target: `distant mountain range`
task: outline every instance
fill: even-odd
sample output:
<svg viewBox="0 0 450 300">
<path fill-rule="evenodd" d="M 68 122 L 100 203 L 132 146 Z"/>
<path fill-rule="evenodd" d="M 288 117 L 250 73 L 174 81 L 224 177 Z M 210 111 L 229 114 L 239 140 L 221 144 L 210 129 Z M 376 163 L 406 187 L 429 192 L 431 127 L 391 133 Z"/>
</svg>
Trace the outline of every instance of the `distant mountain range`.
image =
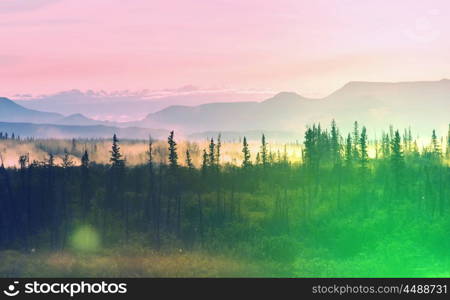
<svg viewBox="0 0 450 300">
<path fill-rule="evenodd" d="M 150 113 L 156 112 L 169 106 L 176 105 L 184 105 L 191 106 L 214 102 L 260 101 L 273 95 L 273 93 L 261 91 L 237 91 L 222 89 L 202 89 L 192 86 L 185 86 L 180 88 L 174 89 L 155 90 L 153 91 L 147 90 L 136 92 L 124 91 L 108 93 L 103 92 L 71 90 L 51 95 L 44 95 L 35 97 L 28 95 L 16 95 L 14 98 L 17 103 L 27 108 L 43 111 L 50 111 L 65 115 L 80 113 L 90 118 L 113 121 L 122 122 L 141 119 Z"/>
<path fill-rule="evenodd" d="M 388 128 L 390 124 L 401 129 L 411 126 L 417 134 L 428 136 L 433 128 L 440 130 L 441 134 L 445 134 L 450 120 L 448 113 L 450 106 L 450 80 L 445 79 L 438 81 L 388 83 L 366 82 L 351 82 L 325 98 L 319 99 L 311 99 L 305 98 L 295 93 L 280 93 L 269 99 L 261 102 L 221 103 L 214 103 L 191 107 L 187 106 L 173 106 L 151 114 L 141 121 L 132 124 L 137 126 L 181 129 L 188 132 L 206 131 L 250 131 L 254 130 L 294 132 L 303 132 L 305 126 L 320 122 L 328 127 L 333 118 L 344 131 L 351 130 L 355 119 L 368 127 L 370 133 L 379 132 Z"/>
<path fill-rule="evenodd" d="M 122 128 L 114 126 L 114 123 L 104 122 L 92 120 L 80 114 L 75 114 L 65 117 L 61 114 L 44 112 L 25 108 L 6 98 L 0 98 L 0 132 L 13 133 L 17 136 L 25 137 L 48 138 L 110 138 L 115 133 L 120 136 L 132 139 L 147 139 L 150 135 L 156 139 L 163 138 L 168 134 L 168 130 L 131 127 Z"/>
<path fill-rule="evenodd" d="M 0 132 L 14 133 L 15 136 L 40 138 L 49 139 L 57 139 L 84 138 L 88 139 L 93 138 L 102 138 L 109 139 L 116 133 L 120 138 L 135 139 L 148 139 L 150 135 L 154 139 L 161 139 L 166 138 L 169 132 L 165 130 L 160 130 L 132 127 L 122 128 L 99 125 L 84 126 L 70 125 L 41 124 L 25 123 L 0 122 Z"/>
<path fill-rule="evenodd" d="M 444 79 L 439 81 L 405 82 L 394 83 L 374 82 L 350 82 L 332 94 L 322 99 L 309 99 L 295 93 L 283 92 L 261 102 L 229 102 L 211 103 L 193 106 L 174 105 L 149 114 L 143 120 L 128 122 L 109 122 L 93 120 L 75 111 L 70 116 L 27 109 L 6 98 L 0 98 L 0 122 L 13 122 L 44 124 L 52 124 L 55 128 L 69 134 L 84 134 L 80 126 L 90 126 L 93 135 L 102 135 L 115 131 L 140 132 L 131 136 L 147 135 L 148 128 L 163 128 L 160 130 L 151 129 L 162 134 L 173 129 L 192 138 L 202 138 L 222 132 L 231 139 L 242 137 L 243 133 L 251 135 L 262 132 L 273 132 L 274 138 L 293 139 L 301 135 L 306 126 L 318 122 L 328 126 L 332 119 L 336 120 L 343 131 L 350 131 L 355 120 L 368 127 L 370 134 L 378 133 L 392 125 L 401 129 L 411 126 L 415 134 L 428 137 L 432 129 L 437 129 L 441 135 L 445 135 L 450 120 L 448 113 L 450 106 L 450 80 Z M 50 125 L 44 125 L 48 127 L 39 127 L 39 130 L 51 130 Z M 68 126 L 79 126 L 73 132 Z M 0 131 L 7 125 L 1 123 Z"/>
</svg>

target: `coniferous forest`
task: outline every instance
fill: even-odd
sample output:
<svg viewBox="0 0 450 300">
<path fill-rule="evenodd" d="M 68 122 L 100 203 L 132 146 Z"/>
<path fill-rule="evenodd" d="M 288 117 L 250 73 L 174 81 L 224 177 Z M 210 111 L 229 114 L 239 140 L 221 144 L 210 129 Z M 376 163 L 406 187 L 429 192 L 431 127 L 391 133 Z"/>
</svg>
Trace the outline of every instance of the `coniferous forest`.
<svg viewBox="0 0 450 300">
<path fill-rule="evenodd" d="M 181 153 L 175 132 L 171 132 L 162 147 L 154 147 L 158 141 L 146 140 L 145 163 L 129 164 L 121 146 L 127 137 L 112 137 L 107 163 L 92 161 L 94 140 L 81 151 L 76 147 L 63 150 L 58 161 L 52 152 L 43 160 L 31 160 L 29 152 L 18 155 L 16 167 L 0 166 L 0 276 L 287 276 L 292 277 L 361 276 L 449 276 L 450 258 L 450 133 L 445 140 L 432 131 L 424 144 L 414 137 L 410 130 L 397 130 L 391 127 L 379 137 L 369 136 L 369 130 L 355 122 L 353 132 L 341 132 L 334 121 L 330 126 L 313 125 L 307 128 L 297 154 L 301 159 L 292 161 L 287 150 L 271 151 L 271 141 L 262 135 L 257 151 L 252 151 L 245 136 L 239 143 L 239 160 L 223 161 L 226 144 L 219 136 L 208 141 L 208 146 L 193 153 L 188 148 Z M 21 143 L 20 138 L 14 138 L 14 143 Z M 83 145 L 83 141 L 71 141 Z"/>
</svg>

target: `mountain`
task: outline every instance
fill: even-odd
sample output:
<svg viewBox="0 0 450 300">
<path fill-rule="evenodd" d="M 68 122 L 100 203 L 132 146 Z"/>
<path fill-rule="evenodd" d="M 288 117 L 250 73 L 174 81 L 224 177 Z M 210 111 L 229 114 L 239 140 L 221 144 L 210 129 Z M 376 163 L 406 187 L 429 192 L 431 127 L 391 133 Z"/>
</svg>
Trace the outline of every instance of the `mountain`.
<svg viewBox="0 0 450 300">
<path fill-rule="evenodd" d="M 116 133 L 120 138 L 135 139 L 148 139 L 149 135 L 156 139 L 161 139 L 166 138 L 168 134 L 167 130 L 141 128 L 135 127 L 121 128 L 105 126 L 101 125 L 85 126 L 61 125 L 47 124 L 18 123 L 4 122 L 0 122 L 0 132 L 6 132 L 10 134 L 14 133 L 15 135 L 23 138 L 27 137 L 44 138 L 58 138 L 62 139 L 79 138 L 110 138 Z"/>
<path fill-rule="evenodd" d="M 7 98 L 0 98 L 0 122 L 16 122 L 29 123 L 44 124 L 67 125 L 100 125 L 117 127 L 121 127 L 119 123 L 104 121 L 93 120 L 79 113 L 76 113 L 68 116 L 64 116 L 58 113 L 46 112 L 34 110 L 26 108 Z"/>
<path fill-rule="evenodd" d="M 262 102 L 220 102 L 203 104 L 194 106 L 174 105 L 149 114 L 143 119 L 139 121 L 117 123 L 92 120 L 78 112 L 66 117 L 58 114 L 41 112 L 25 108 L 5 98 L 0 98 L 0 121 L 5 122 L 40 123 L 76 126 L 91 126 L 100 136 L 109 135 L 112 131 L 121 128 L 131 131 L 128 127 L 145 128 L 161 128 L 172 129 L 191 138 L 201 138 L 220 132 L 229 133 L 229 137 L 235 139 L 247 134 L 253 136 L 260 132 L 274 132 L 274 138 L 283 137 L 287 138 L 301 136 L 306 126 L 319 122 L 326 127 L 334 118 L 344 133 L 351 130 L 355 120 L 367 126 L 369 135 L 373 136 L 391 125 L 400 129 L 411 127 L 416 130 L 413 134 L 428 138 L 433 129 L 437 129 L 440 135 L 446 135 L 449 120 L 448 113 L 450 106 L 450 80 L 444 79 L 439 81 L 395 82 L 350 82 L 328 96 L 321 99 L 310 99 L 291 92 L 282 92 Z M 145 110 L 145 105 L 131 102 L 135 109 Z M 60 127 L 44 127 L 49 130 L 54 129 L 58 134 Z M 85 129 L 78 128 L 76 132 L 81 132 Z M 141 136 L 142 131 L 134 136 Z M 70 132 L 67 128 L 63 132 Z"/>
<path fill-rule="evenodd" d="M 256 130 L 269 131 L 302 132 L 307 125 L 318 122 L 328 125 L 334 118 L 345 132 L 351 130 L 355 120 L 368 127 L 370 135 L 387 129 L 390 124 L 401 129 L 411 126 L 415 128 L 417 134 L 428 137 L 432 129 L 438 129 L 442 135 L 446 134 L 447 127 L 450 120 L 448 113 L 450 106 L 450 80 L 444 79 L 439 81 L 399 82 L 395 83 L 381 82 L 350 82 L 330 95 L 321 99 L 311 99 L 305 98 L 295 93 L 280 93 L 269 99 L 261 102 L 219 103 L 213 103 L 190 107 L 186 106 L 172 106 L 155 113 L 150 114 L 140 122 L 133 123 L 137 126 L 146 127 L 173 128 L 189 133 L 208 131 L 252 131 Z"/>
<path fill-rule="evenodd" d="M 113 92 L 109 93 L 102 91 L 87 91 L 71 90 L 58 93 L 51 95 L 34 96 L 26 95 L 16 95 L 13 101 L 27 108 L 39 110 L 56 112 L 65 115 L 69 115 L 75 113 L 80 113 L 90 118 L 122 122 L 143 119 L 147 114 L 159 111 L 167 107 L 174 105 L 185 105 L 190 106 L 216 102 L 260 101 L 269 97 L 274 94 L 272 92 L 256 91 L 238 91 L 222 89 L 202 89 L 192 86 L 184 86 L 184 87 L 173 89 L 153 90 L 146 90 L 135 92 L 125 91 Z"/>
<path fill-rule="evenodd" d="M 56 121 L 57 124 L 62 125 L 97 125 L 105 123 L 103 122 L 90 119 L 83 115 L 78 113 L 76 113 L 63 118 Z"/>
<path fill-rule="evenodd" d="M 172 106 L 158 112 L 149 115 L 141 121 L 134 124 L 139 126 L 150 127 L 171 126 L 169 127 L 187 132 L 206 131 L 237 131 L 260 130 L 291 130 L 298 129 L 298 121 L 302 120 L 306 121 L 305 118 L 317 100 L 313 100 L 302 97 L 294 93 L 283 92 L 263 102 L 216 103 L 205 104 L 198 106 Z M 291 123 L 295 118 L 297 122 Z"/>
<path fill-rule="evenodd" d="M 324 99 L 327 104 L 324 108 L 328 117 L 335 115 L 337 120 L 341 119 L 347 123 L 352 120 L 359 120 L 374 129 L 385 129 L 391 124 L 399 128 L 413 127 L 418 135 L 428 137 L 433 129 L 437 129 L 442 135 L 446 134 L 450 119 L 448 113 L 450 106 L 450 80 L 444 79 L 437 81 L 399 82 L 394 83 L 378 82 L 351 82 Z"/>
<path fill-rule="evenodd" d="M 63 118 L 63 116 L 57 113 L 53 113 L 43 112 L 35 110 L 25 108 L 19 105 L 7 98 L 0 98 L 0 121 L 9 122 L 17 122 L 46 123 L 44 122 L 50 123 L 54 122 L 59 119 Z"/>
</svg>

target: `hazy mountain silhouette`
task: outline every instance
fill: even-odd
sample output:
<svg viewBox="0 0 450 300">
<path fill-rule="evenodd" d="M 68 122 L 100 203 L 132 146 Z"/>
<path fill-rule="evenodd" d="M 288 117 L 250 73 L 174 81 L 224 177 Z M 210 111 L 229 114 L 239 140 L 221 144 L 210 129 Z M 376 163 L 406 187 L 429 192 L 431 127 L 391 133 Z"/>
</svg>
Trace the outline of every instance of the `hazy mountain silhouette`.
<svg viewBox="0 0 450 300">
<path fill-rule="evenodd" d="M 62 125 L 95 125 L 104 124 L 105 122 L 90 119 L 83 115 L 78 113 L 76 113 L 63 118 L 56 121 L 57 124 Z"/>
<path fill-rule="evenodd" d="M 25 108 L 19 105 L 7 98 L 0 98 L 0 121 L 9 122 L 34 122 L 41 123 L 45 122 L 50 123 L 54 122 L 59 119 L 63 118 L 63 116 L 59 114 L 55 113 L 51 113 L 38 111 Z"/>
<path fill-rule="evenodd" d="M 7 98 L 0 98 L 0 122 L 17 122 L 41 124 L 71 125 L 95 125 L 116 126 L 116 123 L 112 122 L 93 120 L 81 114 L 77 113 L 67 116 L 56 113 L 39 111 L 26 108 Z"/>
<path fill-rule="evenodd" d="M 445 135 L 449 121 L 448 112 L 450 105 L 450 80 L 444 79 L 439 81 L 401 82 L 396 83 L 376 82 L 350 82 L 327 97 L 320 99 L 309 99 L 295 93 L 283 92 L 261 102 L 231 102 L 211 103 L 194 106 L 174 105 L 149 114 L 143 120 L 123 123 L 96 121 L 79 114 L 74 114 L 67 117 L 53 113 L 48 113 L 27 109 L 5 98 L 0 98 L 0 121 L 5 122 L 43 123 L 71 125 L 104 125 L 104 127 L 128 127 L 173 129 L 181 133 L 200 138 L 219 132 L 228 132 L 231 138 L 239 138 L 243 133 L 268 132 L 276 132 L 281 136 L 299 136 L 307 125 L 319 122 L 327 127 L 333 118 L 338 122 L 340 128 L 345 131 L 351 130 L 355 119 L 367 126 L 371 135 L 382 130 L 386 130 L 390 124 L 401 129 L 413 126 L 421 136 L 429 136 L 432 129 L 437 129 L 441 135 Z"/>
<path fill-rule="evenodd" d="M 151 91 L 147 90 L 135 92 L 125 91 L 108 93 L 101 91 L 88 91 L 84 92 L 77 90 L 66 91 L 51 95 L 38 96 L 34 98 L 27 95 L 17 95 L 15 102 L 29 109 L 56 112 L 65 115 L 80 113 L 91 118 L 108 120 L 113 121 L 125 121 L 138 120 L 144 118 L 147 114 L 159 111 L 167 107 L 174 105 L 185 105 L 190 106 L 216 102 L 259 101 L 268 97 L 273 93 L 249 92 L 229 91 L 216 89 L 204 90 L 191 86 L 180 87 L 182 88 Z"/>
<path fill-rule="evenodd" d="M 0 131 L 14 134 L 23 138 L 29 137 L 42 138 L 58 138 L 62 139 L 79 138 L 111 138 L 115 134 L 122 138 L 133 139 L 147 139 L 150 135 L 156 139 L 165 139 L 169 132 L 168 130 L 152 129 L 134 127 L 120 128 L 100 125 L 86 126 L 62 125 L 48 124 L 15 123 L 0 122 Z"/>
<path fill-rule="evenodd" d="M 291 129 L 298 128 L 299 122 L 303 122 L 308 113 L 316 100 L 312 100 L 304 98 L 294 93 L 288 93 L 284 92 L 278 94 L 272 98 L 262 102 L 217 103 L 213 103 L 190 107 L 188 106 L 172 106 L 155 113 L 149 115 L 143 120 L 136 123 L 140 126 L 149 127 L 170 125 L 175 128 L 189 132 L 202 131 L 235 131 L 258 130 L 260 129 L 269 130 Z M 289 123 L 296 119 L 295 123 L 289 124 Z"/>
<path fill-rule="evenodd" d="M 450 107 L 450 80 L 443 79 L 439 81 L 405 82 L 392 83 L 378 82 L 351 82 L 325 98 L 319 99 L 308 99 L 294 93 L 280 93 L 269 99 L 261 102 L 223 103 L 214 103 L 191 107 L 185 106 L 172 106 L 158 112 L 150 114 L 143 120 L 134 124 L 142 127 L 177 128 L 187 132 L 210 131 L 250 131 L 254 130 L 275 131 L 303 131 L 306 125 L 319 122 L 326 125 L 334 118 L 344 130 L 350 130 L 354 121 L 357 120 L 369 127 L 370 131 L 387 129 L 390 124 L 402 128 L 406 128 L 412 125 L 419 130 L 418 134 L 427 135 L 434 129 L 446 130 L 449 122 L 448 111 Z"/>
</svg>

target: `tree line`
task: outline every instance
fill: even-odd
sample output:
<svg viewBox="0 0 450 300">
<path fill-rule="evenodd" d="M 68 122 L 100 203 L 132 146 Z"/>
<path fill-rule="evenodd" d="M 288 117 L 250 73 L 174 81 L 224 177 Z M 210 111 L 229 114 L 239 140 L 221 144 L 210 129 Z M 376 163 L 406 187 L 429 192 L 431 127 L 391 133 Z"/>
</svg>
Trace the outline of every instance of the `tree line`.
<svg viewBox="0 0 450 300">
<path fill-rule="evenodd" d="M 173 130 L 167 138 L 167 149 L 154 148 L 154 141 L 149 138 L 146 165 L 128 166 L 120 147 L 120 142 L 115 134 L 112 140 L 109 165 L 91 162 L 89 150 L 79 153 L 82 165 L 74 165 L 70 151 L 65 151 L 61 164 L 57 165 L 51 153 L 45 161 L 31 161 L 28 154 L 20 155 L 18 168 L 5 168 L 2 161 L 0 168 L 0 248 L 29 250 L 33 248 L 60 251 L 67 249 L 72 231 L 87 223 L 98 230 L 105 247 L 141 244 L 159 250 L 169 247 L 227 249 L 258 247 L 258 255 L 272 255 L 274 251 L 285 251 L 290 240 L 313 237 L 315 233 L 314 225 L 321 224 L 328 218 L 344 218 L 355 214 L 367 218 L 376 211 L 383 210 L 390 212 L 402 209 L 422 220 L 442 217 L 448 212 L 450 192 L 449 178 L 450 138 L 444 144 L 433 131 L 428 145 L 421 148 L 409 129 L 401 133 L 391 128 L 378 139 L 369 139 L 366 127 L 355 122 L 353 131 L 343 136 L 334 121 L 324 130 L 319 123 L 306 128 L 302 150 L 302 162 L 292 163 L 286 151 L 272 152 L 266 138 L 262 134 L 259 152 L 251 153 L 247 139 L 242 139 L 242 160 L 240 164 L 222 163 L 222 142 L 220 136 L 210 140 L 208 148 L 203 149 L 201 166 L 196 168 L 192 162 L 191 153 L 186 149 L 185 162 L 180 162 L 176 139 Z M 354 236 L 356 249 L 367 237 Z M 280 246 L 274 250 L 270 243 Z M 161 160 L 155 161 L 156 153 Z"/>
</svg>

